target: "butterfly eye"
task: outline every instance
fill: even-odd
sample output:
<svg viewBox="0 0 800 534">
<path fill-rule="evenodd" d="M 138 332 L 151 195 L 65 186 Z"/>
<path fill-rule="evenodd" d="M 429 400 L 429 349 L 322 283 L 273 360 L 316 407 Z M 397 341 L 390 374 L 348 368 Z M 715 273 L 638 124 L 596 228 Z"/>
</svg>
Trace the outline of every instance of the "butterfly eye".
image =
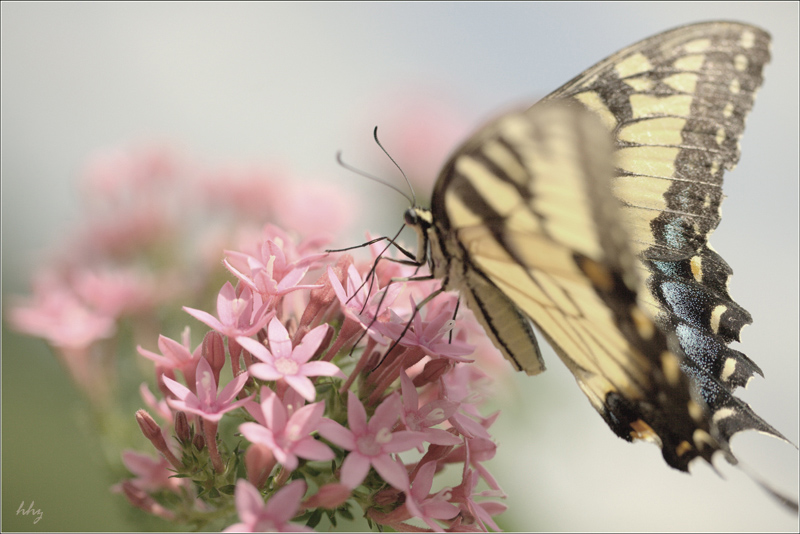
<svg viewBox="0 0 800 534">
<path fill-rule="evenodd" d="M 416 227 L 420 226 L 420 220 L 416 210 L 412 209 L 407 209 L 404 214 L 404 220 L 405 224 L 409 226 Z"/>
</svg>

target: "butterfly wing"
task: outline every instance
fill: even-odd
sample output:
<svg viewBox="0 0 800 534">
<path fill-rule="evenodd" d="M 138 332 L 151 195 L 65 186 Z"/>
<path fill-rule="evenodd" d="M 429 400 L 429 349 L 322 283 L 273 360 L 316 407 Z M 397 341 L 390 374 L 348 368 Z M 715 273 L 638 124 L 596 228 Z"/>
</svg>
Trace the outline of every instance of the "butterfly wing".
<svg viewBox="0 0 800 534">
<path fill-rule="evenodd" d="M 727 347 L 751 317 L 727 295 L 730 267 L 707 245 L 707 237 L 719 222 L 722 173 L 738 161 L 738 141 L 768 56 L 768 34 L 754 27 L 732 23 L 707 23 L 673 30 L 633 45 L 584 72 L 525 113 L 508 115 L 481 130 L 454 155 L 441 174 L 433 195 L 431 246 L 435 272 L 448 287 L 460 289 L 496 344 L 515 365 L 533 375 L 543 369 L 533 333 L 518 316 L 520 311 L 535 323 L 574 374 L 579 385 L 613 430 L 624 439 L 645 438 L 660 444 L 667 463 L 684 471 L 691 459 L 727 449 L 729 435 L 749 427 L 781 436 L 730 393 L 759 370 L 746 356 Z M 705 402 L 694 402 L 687 375 L 691 375 Z"/>
<path fill-rule="evenodd" d="M 438 237 L 432 247 L 444 244 L 449 270 L 445 280 L 448 286 L 460 289 L 473 309 L 483 290 L 474 291 L 476 279 L 504 294 L 515 307 L 534 322 L 576 377 L 578 384 L 612 429 L 624 439 L 643 438 L 659 443 L 669 464 L 682 469 L 698 454 L 708 458 L 720 447 L 708 433 L 710 429 L 700 406 L 692 398 L 687 376 L 679 370 L 680 359 L 668 349 L 666 338 L 636 301 L 640 285 L 638 264 L 620 215 L 619 201 L 612 196 L 613 153 L 610 135 L 594 116 L 581 107 L 540 106 L 523 113 L 508 115 L 483 130 L 482 141 L 460 152 L 435 190 L 433 217 Z M 477 317 L 489 316 L 491 322 L 505 324 L 501 318 L 511 314 L 506 308 L 485 308 Z"/>
<path fill-rule="evenodd" d="M 746 355 L 727 346 L 738 339 L 742 328 L 753 321 L 750 314 L 729 297 L 728 284 L 733 269 L 708 245 L 708 237 L 719 224 L 724 170 L 733 170 L 739 158 L 739 141 L 744 130 L 744 121 L 762 81 L 763 66 L 769 61 L 770 36 L 758 27 L 730 22 L 710 22 L 683 27 L 657 35 L 621 51 L 593 67 L 545 98 L 577 100 L 599 115 L 615 137 L 617 170 L 613 185 L 615 194 L 624 204 L 623 212 L 637 253 L 642 257 L 647 289 L 640 294 L 662 329 L 675 334 L 688 360 L 682 368 L 691 375 L 714 417 L 719 434 L 727 441 L 733 433 L 750 428 L 783 437 L 753 413 L 749 407 L 730 394 L 736 387 L 745 386 L 754 374 L 762 372 Z"/>
</svg>

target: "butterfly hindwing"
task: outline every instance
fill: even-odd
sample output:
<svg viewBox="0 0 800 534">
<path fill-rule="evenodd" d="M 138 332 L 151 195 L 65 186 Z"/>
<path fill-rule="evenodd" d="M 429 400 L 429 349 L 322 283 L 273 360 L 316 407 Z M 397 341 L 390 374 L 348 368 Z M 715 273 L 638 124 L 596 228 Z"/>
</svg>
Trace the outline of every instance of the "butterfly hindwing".
<svg viewBox="0 0 800 534">
<path fill-rule="evenodd" d="M 753 374 L 762 374 L 758 366 L 740 352 L 727 346 L 739 338 L 741 328 L 752 321 L 750 314 L 731 299 L 727 289 L 732 269 L 708 244 L 708 237 L 719 223 L 724 170 L 733 170 L 740 156 L 739 141 L 744 130 L 744 119 L 753 106 L 755 93 L 762 83 L 762 69 L 769 60 L 769 35 L 757 27 L 731 22 L 716 22 L 693 25 L 662 33 L 625 49 L 593 67 L 543 100 L 576 99 L 598 114 L 615 135 L 617 172 L 612 185 L 616 196 L 624 203 L 623 213 L 643 263 L 647 290 L 640 293 L 663 330 L 674 333 L 688 359 L 682 366 L 692 377 L 715 419 L 718 432 L 725 441 L 736 431 L 754 429 L 783 437 L 731 394 L 736 387 L 745 386 Z"/>
</svg>

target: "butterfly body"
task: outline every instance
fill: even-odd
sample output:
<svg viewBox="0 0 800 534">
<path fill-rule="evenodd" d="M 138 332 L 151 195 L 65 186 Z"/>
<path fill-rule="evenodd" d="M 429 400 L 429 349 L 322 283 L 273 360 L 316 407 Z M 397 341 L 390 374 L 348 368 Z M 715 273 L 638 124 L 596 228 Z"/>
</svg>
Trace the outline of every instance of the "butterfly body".
<svg viewBox="0 0 800 534">
<path fill-rule="evenodd" d="M 507 114 L 479 130 L 455 152 L 443 169 L 434 189 L 431 210 L 412 208 L 405 221 L 420 233 L 419 261 L 426 261 L 445 289 L 458 290 L 498 348 L 517 369 L 533 375 L 545 369 L 531 321 L 567 365 L 591 403 L 617 435 L 627 440 L 643 439 L 658 443 L 668 464 L 683 471 L 696 456 L 709 461 L 720 450 L 733 462 L 727 442 L 735 431 L 753 429 L 783 437 L 731 393 L 761 371 L 750 359 L 727 346 L 752 319 L 728 294 L 727 285 L 732 270 L 708 244 L 708 236 L 719 223 L 722 175 L 739 160 L 739 140 L 768 56 L 769 35 L 761 29 L 739 23 L 711 22 L 678 28 L 639 42 L 598 63 L 527 110 Z"/>
</svg>

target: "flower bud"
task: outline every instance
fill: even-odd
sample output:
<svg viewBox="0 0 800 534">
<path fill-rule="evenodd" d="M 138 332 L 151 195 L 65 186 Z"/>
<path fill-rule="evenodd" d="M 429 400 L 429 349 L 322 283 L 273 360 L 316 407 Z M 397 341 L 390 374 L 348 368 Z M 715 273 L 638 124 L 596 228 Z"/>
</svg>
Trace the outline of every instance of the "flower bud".
<svg viewBox="0 0 800 534">
<path fill-rule="evenodd" d="M 440 359 L 429 360 L 425 365 L 421 373 L 414 378 L 413 381 L 414 386 L 418 388 L 426 384 L 434 382 L 450 369 L 452 365 L 451 360 L 444 358 L 438 358 Z"/>
<path fill-rule="evenodd" d="M 144 436 L 152 442 L 155 440 L 159 440 L 164 441 L 161 431 L 161 429 L 157 423 L 147 411 L 140 409 L 135 413 L 136 420 Z"/>
<path fill-rule="evenodd" d="M 222 335 L 215 331 L 210 331 L 205 336 L 202 343 L 202 355 L 209 363 L 217 383 L 219 383 L 220 376 L 220 372 L 226 361 L 226 354 Z"/>
<path fill-rule="evenodd" d="M 373 496 L 373 503 L 378 507 L 394 508 L 399 504 L 405 502 L 405 494 L 401 491 L 393 487 L 389 487 L 379 491 Z"/>
<path fill-rule="evenodd" d="M 175 514 L 171 511 L 166 509 L 158 503 L 144 491 L 129 481 L 122 481 L 121 488 L 123 493 L 132 505 L 149 513 L 170 521 L 175 520 Z"/>
<path fill-rule="evenodd" d="M 275 466 L 277 462 L 272 452 L 269 448 L 255 444 L 252 444 L 247 450 L 245 454 L 245 463 L 247 474 L 247 480 L 257 488 L 261 488 L 264 484 Z"/>
<path fill-rule="evenodd" d="M 334 509 L 345 503 L 350 496 L 352 490 L 343 484 L 339 483 L 331 483 L 321 486 L 318 492 L 307 499 L 303 505 L 307 508 L 316 508 L 320 507 L 330 509 Z"/>
<path fill-rule="evenodd" d="M 138 410 L 135 415 L 138 424 L 142 432 L 158 451 L 176 468 L 181 468 L 182 464 L 172 452 L 169 448 L 164 437 L 161 429 L 149 413 L 144 410 Z"/>
<path fill-rule="evenodd" d="M 192 430 L 188 422 L 187 415 L 183 411 L 179 411 L 175 414 L 174 423 L 176 435 L 179 441 L 183 444 L 189 443 L 192 438 Z"/>
</svg>

